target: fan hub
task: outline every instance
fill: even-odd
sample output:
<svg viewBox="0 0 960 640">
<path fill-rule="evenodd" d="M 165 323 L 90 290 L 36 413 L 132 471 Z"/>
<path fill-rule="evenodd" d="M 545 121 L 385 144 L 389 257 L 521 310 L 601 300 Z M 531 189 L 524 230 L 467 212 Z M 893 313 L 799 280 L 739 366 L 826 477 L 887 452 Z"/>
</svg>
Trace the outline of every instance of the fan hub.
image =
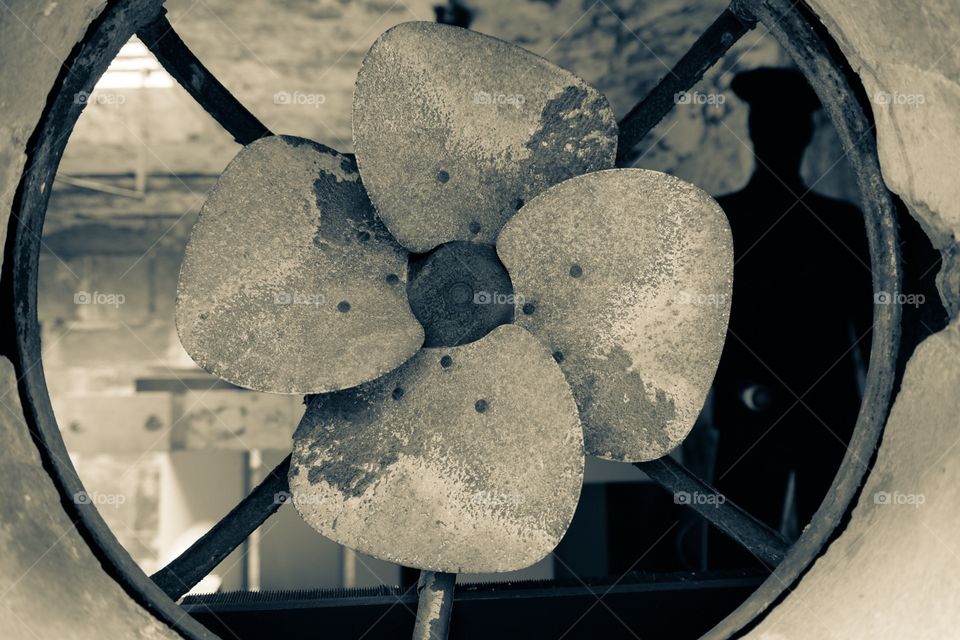
<svg viewBox="0 0 960 640">
<path fill-rule="evenodd" d="M 425 347 L 452 347 L 475 341 L 483 337 L 498 326 L 513 322 L 515 298 L 510 277 L 492 246 L 462 241 L 455 241 L 441 245 L 429 253 L 412 256 L 409 268 L 408 295 L 412 311 L 425 330 Z"/>
</svg>

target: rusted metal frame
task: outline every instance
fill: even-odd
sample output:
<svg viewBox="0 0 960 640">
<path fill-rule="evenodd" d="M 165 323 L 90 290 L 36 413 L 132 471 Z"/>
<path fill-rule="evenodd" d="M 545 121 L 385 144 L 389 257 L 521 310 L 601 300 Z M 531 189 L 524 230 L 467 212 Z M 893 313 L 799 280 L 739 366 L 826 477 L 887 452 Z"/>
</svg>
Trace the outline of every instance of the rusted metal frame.
<svg viewBox="0 0 960 640">
<path fill-rule="evenodd" d="M 268 475 L 266 479 L 238 504 L 205 535 L 164 568 L 153 575 L 152 579 L 173 599 L 178 599 L 210 572 L 271 515 L 277 511 L 289 495 L 288 474 L 290 459 L 289 455 Z M 690 501 L 689 506 L 719 529 L 743 546 L 770 567 L 776 566 L 783 558 L 790 544 L 774 531 L 719 495 L 714 489 L 670 457 L 635 465 L 672 493 L 716 497 L 712 500 Z"/>
<path fill-rule="evenodd" d="M 653 461 L 636 463 L 635 466 L 675 496 L 686 496 L 692 499 L 680 501 L 746 549 L 771 569 L 776 566 L 784 559 L 790 543 L 778 533 L 743 510 L 672 458 L 668 456 Z"/>
<path fill-rule="evenodd" d="M 837 133 L 846 156 L 857 177 L 871 257 L 874 292 L 899 291 L 902 277 L 895 205 L 881 175 L 873 126 L 851 85 L 858 82 L 838 51 L 832 51 L 827 44 L 833 42 L 825 28 L 807 8 L 796 0 L 738 0 L 740 8 L 755 16 L 788 53 L 815 90 Z M 901 305 L 874 304 L 872 344 L 865 391 L 856 426 L 841 466 L 822 504 L 801 536 L 792 546 L 784 560 L 751 598 L 703 637 L 713 640 L 739 635 L 758 624 L 765 614 L 791 591 L 805 573 L 839 535 L 844 520 L 860 495 L 863 480 L 868 470 L 864 462 L 873 460 L 889 412 L 892 392 L 897 382 L 897 364 L 901 327 Z"/>
<path fill-rule="evenodd" d="M 453 605 L 456 579 L 456 574 L 423 570 L 418 581 L 418 604 L 415 624 L 412 636 L 412 640 L 444 640 L 448 638 Z"/>
<path fill-rule="evenodd" d="M 137 35 L 156 57 L 168 73 L 241 145 L 247 145 L 260 138 L 271 135 L 270 130 L 236 99 L 199 60 L 178 35 L 162 12 L 156 19 L 138 28 Z"/>
<path fill-rule="evenodd" d="M 692 88 L 703 76 L 706 71 L 722 58 L 733 44 L 757 24 L 738 8 L 738 3 L 734 2 L 713 22 L 676 64 L 659 82 L 619 123 L 620 130 L 617 154 L 617 165 L 622 166 L 634 148 L 648 132 L 662 120 L 676 104 L 676 95 Z"/>
<path fill-rule="evenodd" d="M 110 3 L 69 58 L 69 72 L 65 70 L 28 147 L 28 162 L 16 196 L 4 267 L 3 301 L 16 329 L 16 345 L 5 345 L 17 368 L 25 414 L 69 514 L 77 514 L 78 529 L 108 571 L 136 600 L 187 637 L 211 637 L 207 631 L 188 618 L 184 620 L 173 603 L 137 578 L 146 579 L 119 544 L 91 505 L 75 505 L 68 499 L 81 484 L 69 462 L 48 399 L 41 365 L 36 317 L 36 276 L 40 234 L 51 182 L 69 134 L 83 106 L 69 104 L 71 94 L 90 90 L 132 30 L 122 28 L 157 9 L 157 2 L 120 0 Z M 819 93 L 840 134 L 841 140 L 858 176 L 866 213 L 876 290 L 897 290 L 900 272 L 892 201 L 880 176 L 875 141 L 859 104 L 817 33 L 793 3 L 786 0 L 742 1 L 738 3 L 738 21 L 746 15 L 742 8 L 748 6 L 790 52 Z M 709 637 L 728 637 L 754 620 L 792 583 L 822 550 L 836 522 L 856 495 L 864 470 L 849 462 L 851 457 L 872 454 L 886 417 L 892 387 L 900 318 L 898 305 L 878 305 L 875 310 L 874 342 L 865 400 L 848 456 L 830 494 L 812 524 L 765 587 L 763 597 L 751 599 L 714 630 Z M 249 133 L 236 136 L 239 141 L 256 139 Z"/>
<path fill-rule="evenodd" d="M 289 499 L 288 473 L 291 460 L 289 455 L 278 464 L 256 488 L 239 502 L 233 509 L 192 545 L 163 568 L 152 575 L 151 579 L 173 600 L 177 600 L 194 587 Z"/>
<path fill-rule="evenodd" d="M 16 371 L 19 395 L 27 425 L 38 448 L 43 465 L 61 496 L 61 505 L 82 538 L 108 574 L 132 599 L 158 619 L 189 639 L 206 639 L 214 637 L 207 629 L 188 616 L 145 575 L 118 541 L 93 504 L 72 498 L 85 489 L 67 453 L 50 401 L 41 360 L 40 332 L 37 313 L 37 294 L 40 241 L 44 219 L 55 176 L 69 136 L 86 103 L 76 97 L 89 92 L 140 24 L 154 20 L 163 7 L 159 0 L 111 0 L 90 24 L 85 35 L 65 60 L 38 124 L 27 143 L 24 173 L 14 197 L 6 243 L 0 291 L 3 353 L 11 359 Z"/>
</svg>

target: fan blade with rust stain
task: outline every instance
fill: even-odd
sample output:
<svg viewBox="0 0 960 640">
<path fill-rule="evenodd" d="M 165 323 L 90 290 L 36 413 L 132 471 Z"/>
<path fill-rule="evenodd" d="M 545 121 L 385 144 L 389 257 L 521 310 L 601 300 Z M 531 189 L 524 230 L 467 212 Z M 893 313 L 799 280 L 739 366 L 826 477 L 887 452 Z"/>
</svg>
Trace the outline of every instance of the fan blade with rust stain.
<svg viewBox="0 0 960 640">
<path fill-rule="evenodd" d="M 509 43 L 455 26 L 413 21 L 391 28 L 374 43 L 365 59 L 356 84 L 353 107 L 353 138 L 361 174 L 380 216 L 399 242 L 412 251 L 423 252 L 448 241 L 465 240 L 493 244 L 500 228 L 522 204 L 551 185 L 579 174 L 615 166 L 617 121 L 605 97 L 586 82 L 542 58 Z"/>
<path fill-rule="evenodd" d="M 450 572 L 504 572 L 532 565 L 552 551 L 568 528 L 579 498 L 584 464 L 582 434 L 575 403 L 563 375 L 547 350 L 528 332 L 513 325 L 502 325 L 477 342 L 458 347 L 425 349 L 396 371 L 360 387 L 314 398 L 295 435 L 290 476 L 291 499 L 305 521 L 321 534 L 341 544 L 381 559 L 424 570 Z"/>
<path fill-rule="evenodd" d="M 373 212 L 352 160 L 331 149 L 305 139 L 273 135 L 256 141 L 244 148 L 228 166 L 205 202 L 186 249 L 179 280 L 176 315 L 178 332 L 184 348 L 201 367 L 234 384 L 261 391 L 296 394 L 327 392 L 361 384 L 399 366 L 418 350 L 425 333 L 412 314 L 406 296 L 407 251 L 395 243 Z"/>
<path fill-rule="evenodd" d="M 581 176 L 561 183 L 530 202 L 505 226 L 497 242 L 498 253 L 511 276 L 517 301 L 516 321 L 549 345 L 571 385 L 581 413 L 587 453 L 601 458 L 634 462 L 658 458 L 682 442 L 694 424 L 714 376 L 724 342 L 730 309 L 733 266 L 732 237 L 725 214 L 709 195 L 685 181 L 659 172 L 636 169 L 618 169 Z"/>
</svg>

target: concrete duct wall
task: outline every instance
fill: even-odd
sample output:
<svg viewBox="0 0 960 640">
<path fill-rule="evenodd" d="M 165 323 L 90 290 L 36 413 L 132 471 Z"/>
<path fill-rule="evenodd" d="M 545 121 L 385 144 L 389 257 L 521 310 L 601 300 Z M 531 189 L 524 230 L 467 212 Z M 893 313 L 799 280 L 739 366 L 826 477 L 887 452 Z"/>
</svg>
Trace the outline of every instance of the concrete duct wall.
<svg viewBox="0 0 960 640">
<path fill-rule="evenodd" d="M 61 506 L 59 494 L 41 464 L 39 453 L 27 430 L 18 398 L 16 374 L 9 360 L 0 358 L 0 490 L 0 594 L 0 625 L 6 638 L 58 637 L 68 639 L 132 637 L 152 640 L 175 637 L 171 630 L 133 602 L 103 570 Z M 63 60 L 82 37 L 87 26 L 101 11 L 105 3 L 87 0 L 65 3 L 20 1 L 6 5 L 0 18 L 0 155 L 0 208 L 4 213 L 0 234 L 5 238 L 13 198 L 26 161 L 25 147 L 39 120 Z"/>
<path fill-rule="evenodd" d="M 936 281 L 951 320 L 949 327 L 925 340 L 909 361 L 904 380 L 885 429 L 878 456 L 847 527 L 798 585 L 749 636 L 758 640 L 806 638 L 892 638 L 937 639 L 957 637 L 960 618 L 960 516 L 955 493 L 960 479 L 960 278 L 957 239 L 960 235 L 960 109 L 960 4 L 947 0 L 924 2 L 818 0 L 812 4 L 863 83 L 871 102 L 876 123 L 881 166 L 887 186 L 900 196 L 942 254 L 944 266 Z"/>
<path fill-rule="evenodd" d="M 752 638 L 954 638 L 960 617 L 960 510 L 955 509 L 953 488 L 960 484 L 960 393 L 960 263 L 956 241 L 960 226 L 960 182 L 955 178 L 960 158 L 960 6 L 952 0 L 867 0 L 855 3 L 838 0 L 816 0 L 812 5 L 861 77 L 869 96 L 895 96 L 872 101 L 884 178 L 924 227 L 945 261 L 938 280 L 941 296 L 952 317 L 951 326 L 926 340 L 911 359 L 882 441 L 877 460 L 845 531 L 792 590 L 751 633 Z M 133 603 L 102 569 L 66 515 L 25 428 L 11 365 L 0 361 L 0 466 L 2 499 L 0 527 L 0 617 L 6 638 L 56 637 L 65 638 L 140 637 L 171 638 L 171 631 Z M 105 4 L 94 0 L 63 2 L 8 0 L 0 14 L 0 211 L 9 213 L 25 162 L 25 146 L 40 117 L 64 59 Z M 923 95 L 922 106 L 898 97 Z"/>
</svg>

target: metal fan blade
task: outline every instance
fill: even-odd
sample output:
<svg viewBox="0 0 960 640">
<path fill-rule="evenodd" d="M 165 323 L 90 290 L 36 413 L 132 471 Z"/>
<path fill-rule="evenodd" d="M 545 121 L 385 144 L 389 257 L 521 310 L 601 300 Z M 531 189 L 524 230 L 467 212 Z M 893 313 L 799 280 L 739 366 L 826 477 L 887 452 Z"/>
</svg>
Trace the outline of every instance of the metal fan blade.
<svg viewBox="0 0 960 640">
<path fill-rule="evenodd" d="M 731 299 L 733 264 L 732 237 L 725 214 L 709 195 L 683 180 L 658 172 L 635 169 L 618 169 L 581 176 L 557 185 L 530 202 L 505 226 L 497 242 L 498 254 L 509 271 L 517 298 L 516 323 L 527 328 L 551 348 L 572 387 L 583 419 L 587 454 L 613 460 L 634 462 L 658 458 L 682 442 L 694 424 L 715 374 L 725 337 Z"/>
<path fill-rule="evenodd" d="M 185 349 L 200 366 L 233 384 L 262 391 L 297 394 L 325 392 L 350 387 L 370 380 L 402 364 L 420 348 L 425 333 L 410 311 L 406 296 L 407 252 L 395 243 L 375 215 L 351 159 L 306 139 L 276 136 L 261 139 L 244 148 L 226 169 L 204 204 L 187 246 L 179 280 L 176 316 L 179 336 Z"/>
<path fill-rule="evenodd" d="M 294 503 L 304 520 L 325 537 L 374 557 L 412 567 L 443 572 L 502 572 L 530 566 L 547 555 L 558 543 L 568 527 L 579 498 L 584 462 L 582 435 L 575 403 L 562 373 L 544 346 L 526 330 L 505 324 L 475 343 L 457 347 L 424 349 L 399 369 L 364 386 L 314 398 L 295 435 L 289 481 Z"/>
<path fill-rule="evenodd" d="M 615 166 L 617 121 L 605 97 L 581 79 L 520 47 L 460 27 L 424 22 L 400 24 L 382 35 L 369 50 L 358 77 L 353 103 L 353 137 L 361 174 L 380 216 L 399 242 L 412 251 L 424 252 L 446 241 L 465 240 L 493 244 L 500 228 L 523 203 L 557 182 L 579 174 Z"/>
</svg>

